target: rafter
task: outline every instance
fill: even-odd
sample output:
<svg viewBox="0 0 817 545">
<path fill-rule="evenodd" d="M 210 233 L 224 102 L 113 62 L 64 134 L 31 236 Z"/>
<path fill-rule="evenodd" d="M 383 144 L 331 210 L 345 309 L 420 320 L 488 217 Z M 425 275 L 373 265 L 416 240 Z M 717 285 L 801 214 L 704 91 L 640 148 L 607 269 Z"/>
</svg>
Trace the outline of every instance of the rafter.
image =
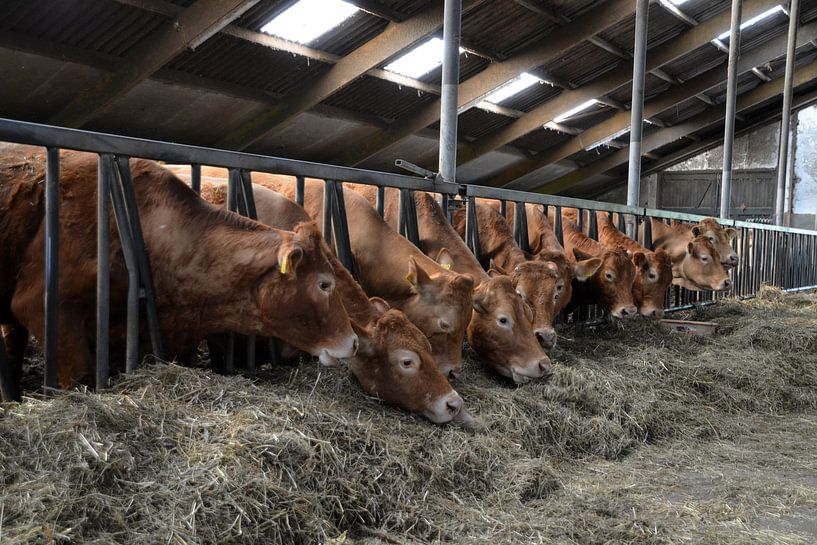
<svg viewBox="0 0 817 545">
<path fill-rule="evenodd" d="M 48 121 L 53 124 L 72 127 L 81 127 L 98 112 L 127 93 L 142 81 L 148 78 L 168 62 L 186 49 L 196 47 L 234 20 L 260 0 L 200 0 L 180 13 L 174 20 L 167 22 L 156 31 L 144 39 L 134 49 L 121 63 L 114 72 L 105 74 L 92 88 L 80 94 Z"/>
<path fill-rule="evenodd" d="M 586 130 L 580 135 L 546 150 L 530 160 L 515 164 L 482 185 L 503 186 L 521 177 L 552 163 L 579 152 L 629 127 L 630 117 L 628 112 L 620 112 L 614 116 Z M 644 118 L 650 118 L 670 109 L 676 105 L 689 99 L 703 94 L 708 90 L 722 83 L 726 78 L 726 66 L 720 65 L 686 81 L 684 85 L 672 88 L 654 99 L 645 103 Z M 781 35 L 754 49 L 743 53 L 738 66 L 738 73 L 742 74 L 752 70 L 755 66 L 764 64 L 786 54 L 787 35 Z M 817 21 L 799 28 L 797 44 L 799 48 L 812 40 L 817 39 Z M 710 99 L 709 105 L 716 105 Z"/>
<path fill-rule="evenodd" d="M 464 164 L 501 146 L 509 143 L 536 130 L 562 113 L 587 101 L 610 93 L 631 81 L 632 63 L 628 61 L 627 65 L 608 73 L 584 86 L 571 91 L 567 91 L 537 107 L 523 117 L 495 132 L 482 138 L 468 147 L 465 153 L 458 153 L 458 164 Z M 708 42 L 730 24 L 730 13 L 727 9 L 695 27 L 691 28 L 674 40 L 656 47 L 647 52 L 647 71 L 658 68 L 700 47 Z M 777 4 L 779 0 L 746 0 L 743 9 L 744 17 L 748 19 Z"/>
<path fill-rule="evenodd" d="M 565 53 L 577 42 L 588 38 L 626 18 L 634 13 L 634 3 L 630 0 L 610 0 L 587 15 L 556 29 L 549 35 L 518 54 L 501 63 L 494 63 L 478 74 L 460 84 L 458 106 L 461 111 L 475 105 L 496 88 L 524 72 L 543 65 Z M 332 163 L 355 165 L 439 120 L 440 110 L 440 101 L 434 101 L 409 113 L 397 120 L 389 130 L 380 133 L 355 145 L 333 158 Z"/>
<path fill-rule="evenodd" d="M 669 144 L 689 134 L 703 130 L 722 123 L 725 113 L 725 105 L 717 105 L 672 127 L 655 131 L 644 138 L 643 151 L 648 152 Z M 598 175 L 627 163 L 629 159 L 629 149 L 621 149 L 585 166 L 546 183 L 534 191 L 550 194 L 564 190 L 594 176 Z M 737 97 L 737 110 L 741 111 L 758 105 L 782 93 L 783 85 L 782 77 L 767 83 L 762 83 L 750 91 Z M 804 85 L 817 77 L 817 60 L 812 60 L 808 65 L 799 67 L 794 79 L 794 86 Z"/>
</svg>

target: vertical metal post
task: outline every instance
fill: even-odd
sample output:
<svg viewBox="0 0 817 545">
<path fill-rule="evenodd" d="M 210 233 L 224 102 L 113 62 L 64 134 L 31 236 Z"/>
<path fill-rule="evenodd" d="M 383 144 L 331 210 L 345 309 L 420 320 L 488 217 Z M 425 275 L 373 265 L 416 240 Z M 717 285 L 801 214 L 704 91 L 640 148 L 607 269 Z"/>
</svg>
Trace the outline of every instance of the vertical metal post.
<svg viewBox="0 0 817 545">
<path fill-rule="evenodd" d="M 468 196 L 466 203 L 466 213 L 465 236 L 466 243 L 469 247 L 476 258 L 484 267 L 486 265 L 482 263 L 481 254 L 481 249 L 478 226 L 477 210 L 474 196 Z"/>
<path fill-rule="evenodd" d="M 325 242 L 331 246 L 332 236 L 332 213 L 334 196 L 334 192 L 331 187 L 331 181 L 327 180 L 324 184 L 323 193 L 323 224 L 322 222 L 323 235 Z"/>
<path fill-rule="evenodd" d="M 303 176 L 296 176 L 296 203 L 303 207 L 304 203 L 304 185 L 305 181 Z"/>
<path fill-rule="evenodd" d="M 631 108 L 631 122 L 627 195 L 627 205 L 637 207 L 639 202 L 641 167 L 642 132 L 643 120 L 643 108 L 645 87 L 646 59 L 649 11 L 649 0 L 636 0 L 635 39 L 633 65 L 632 95 Z M 627 222 L 626 233 L 630 238 L 636 239 L 635 216 L 628 216 Z"/>
<path fill-rule="evenodd" d="M 109 207 L 112 167 L 113 163 L 111 155 L 103 154 L 98 157 L 97 219 L 97 261 L 96 356 L 96 390 L 101 391 L 107 387 L 109 375 L 109 346 L 110 338 L 109 334 L 110 298 L 110 240 Z"/>
<path fill-rule="evenodd" d="M 784 81 L 783 100 L 780 129 L 777 176 L 777 185 L 775 207 L 775 225 L 784 225 L 785 212 L 784 208 L 785 198 L 792 180 L 787 180 L 787 162 L 789 158 L 789 140 L 791 113 L 792 90 L 793 78 L 795 70 L 795 55 L 797 31 L 799 20 L 799 10 L 800 0 L 790 0 L 789 20 L 786 62 Z"/>
<path fill-rule="evenodd" d="M 445 0 L 444 7 L 443 38 L 443 51 L 439 151 L 439 172 L 443 182 L 456 183 L 457 126 L 458 114 L 457 110 L 459 73 L 459 52 L 461 28 L 461 0 Z"/>
<path fill-rule="evenodd" d="M 652 224 L 652 218 L 645 216 L 643 224 L 644 225 L 643 234 L 642 245 L 647 249 L 651 251 L 654 250 L 654 245 L 651 226 Z"/>
<path fill-rule="evenodd" d="M 598 240 L 598 230 L 597 219 L 595 210 L 588 210 L 588 236 L 594 240 Z"/>
<path fill-rule="evenodd" d="M 258 220 L 257 211 L 254 196 L 251 173 L 245 170 L 239 171 L 240 184 L 239 191 L 241 207 L 240 213 L 253 220 Z M 253 334 L 246 337 L 246 373 L 250 376 L 255 376 L 256 372 L 256 338 Z"/>
<path fill-rule="evenodd" d="M 44 381 L 46 389 L 58 387 L 58 327 L 59 297 L 58 290 L 59 268 L 60 230 L 59 214 L 60 204 L 59 183 L 60 169 L 59 148 L 47 148 L 47 155 L 45 189 L 45 285 L 44 308 L 45 326 L 44 339 L 45 376 Z"/>
<path fill-rule="evenodd" d="M 500 215 L 504 217 L 502 218 L 507 218 L 507 202 L 505 199 L 501 199 L 500 202 Z"/>
<path fill-rule="evenodd" d="M 519 248 L 526 252 L 530 252 L 530 245 L 527 221 L 527 217 L 525 203 L 517 201 L 514 205 L 514 238 Z"/>
<path fill-rule="evenodd" d="M 564 241 L 562 221 L 561 210 L 561 206 L 554 206 L 554 229 L 555 235 L 559 243 L 564 247 Z"/>
<path fill-rule="evenodd" d="M 342 264 L 351 274 L 356 280 L 358 276 L 351 247 L 345 205 L 344 191 L 342 182 L 332 181 L 328 187 L 334 192 L 333 199 L 332 219 L 333 233 L 336 249 L 336 253 Z"/>
<path fill-rule="evenodd" d="M 196 194 L 200 194 L 201 190 L 201 165 L 197 164 L 191 164 L 191 187 Z"/>
<path fill-rule="evenodd" d="M 732 0 L 731 24 L 728 63 L 728 74 L 723 152 L 723 165 L 720 202 L 720 217 L 728 220 L 730 215 L 731 193 L 732 165 L 735 123 L 737 84 L 738 75 L 737 71 L 740 48 L 740 30 L 742 10 L 742 0 Z"/>
<path fill-rule="evenodd" d="M 4 402 L 15 401 L 20 401 L 20 395 L 18 390 L 19 384 L 14 378 L 10 368 L 10 363 L 8 360 L 6 348 L 2 335 L 0 333 L 0 396 Z"/>
</svg>

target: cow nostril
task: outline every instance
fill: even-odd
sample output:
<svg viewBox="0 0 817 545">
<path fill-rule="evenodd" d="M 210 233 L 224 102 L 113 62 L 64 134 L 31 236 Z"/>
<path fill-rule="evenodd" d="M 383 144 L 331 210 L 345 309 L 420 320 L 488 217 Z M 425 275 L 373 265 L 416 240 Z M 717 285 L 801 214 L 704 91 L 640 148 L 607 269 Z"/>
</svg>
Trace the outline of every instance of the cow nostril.
<svg viewBox="0 0 817 545">
<path fill-rule="evenodd" d="M 353 340 L 352 347 L 353 355 L 357 353 L 359 346 L 359 339 L 356 335 Z"/>
<path fill-rule="evenodd" d="M 462 400 L 458 396 L 454 398 L 450 399 L 446 402 L 446 406 L 449 413 L 455 415 L 461 410 L 462 404 Z"/>
<path fill-rule="evenodd" d="M 543 377 L 547 377 L 548 376 L 552 373 L 549 361 L 547 359 L 543 359 L 541 360 L 540 360 L 538 365 Z"/>
<path fill-rule="evenodd" d="M 629 312 L 627 308 L 623 308 L 621 311 L 622 316 L 628 316 L 629 314 Z"/>
<path fill-rule="evenodd" d="M 460 371 L 454 370 L 452 369 L 448 374 L 449 380 L 454 380 L 458 379 L 460 375 Z"/>
<path fill-rule="evenodd" d="M 731 287 L 732 284 L 730 280 L 729 281 L 728 279 L 724 281 L 724 287 L 727 288 Z"/>
</svg>

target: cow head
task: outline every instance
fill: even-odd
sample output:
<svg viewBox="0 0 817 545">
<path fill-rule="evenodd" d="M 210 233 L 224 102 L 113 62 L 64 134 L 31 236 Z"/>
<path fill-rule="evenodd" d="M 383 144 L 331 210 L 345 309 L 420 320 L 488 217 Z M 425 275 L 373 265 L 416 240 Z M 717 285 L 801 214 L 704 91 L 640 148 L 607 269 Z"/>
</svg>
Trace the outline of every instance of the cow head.
<svg viewBox="0 0 817 545">
<path fill-rule="evenodd" d="M 350 363 L 350 368 L 366 392 L 388 404 L 400 407 L 409 412 L 420 414 L 432 422 L 441 424 L 452 421 L 468 420 L 470 416 L 463 408 L 463 401 L 440 371 L 431 354 L 431 345 L 421 331 L 411 323 L 401 311 L 381 307 L 382 314 L 365 329 L 354 323 L 360 337 L 360 346 L 357 354 Z"/>
<path fill-rule="evenodd" d="M 710 290 L 717 291 L 724 291 L 731 288 L 731 282 L 727 271 L 723 264 L 719 253 L 706 236 L 697 236 L 687 244 L 686 252 L 673 264 L 674 283 L 691 290 L 700 291 Z"/>
<path fill-rule="evenodd" d="M 665 293 L 672 281 L 672 265 L 670 257 L 663 249 L 655 252 L 636 253 L 631 257 L 635 268 L 635 279 L 633 285 L 633 297 L 641 315 L 649 318 L 658 319 L 663 318 L 663 310 Z"/>
<path fill-rule="evenodd" d="M 402 309 L 413 323 L 427 336 L 431 344 L 433 356 L 443 374 L 454 378 L 460 374 L 462 369 L 462 340 L 471 315 L 472 296 L 474 281 L 470 275 L 456 273 L 437 266 L 433 272 L 427 270 L 411 256 L 406 279 L 411 286 L 412 295 L 402 305 Z"/>
<path fill-rule="evenodd" d="M 603 255 L 597 257 L 600 261 L 592 274 L 588 278 L 586 274 L 597 264 L 592 256 L 574 247 L 573 253 L 578 261 L 576 274 L 577 280 L 587 282 L 591 291 L 605 310 L 616 318 L 631 319 L 637 314 L 637 308 L 633 300 L 633 285 L 635 277 L 635 267 L 630 257 L 624 250 L 618 249 L 605 251 Z M 639 252 L 634 255 L 639 255 L 643 258 L 643 253 Z M 580 271 L 583 266 L 585 270 Z"/>
<path fill-rule="evenodd" d="M 543 257 L 530 261 L 520 263 L 509 273 L 517 294 L 533 311 L 532 328 L 538 343 L 546 350 L 550 350 L 556 344 L 556 333 L 553 327 L 553 321 L 558 312 L 562 302 L 570 297 L 570 278 L 566 278 L 565 269 L 552 260 Z"/>
<path fill-rule="evenodd" d="M 474 290 L 473 303 L 474 315 L 468 327 L 467 338 L 470 345 L 500 374 L 510 378 L 517 384 L 525 383 L 534 378 L 546 378 L 551 374 L 550 361 L 531 332 L 533 313 L 530 307 L 517 295 L 512 282 L 508 276 L 495 274 L 490 281 L 483 282 Z"/>
<path fill-rule="evenodd" d="M 260 305 L 262 328 L 266 325 L 270 333 L 259 332 L 278 336 L 285 342 L 318 357 L 323 365 L 336 365 L 339 358 L 349 358 L 357 351 L 358 337 L 353 331 L 348 315 L 343 306 L 339 293 L 335 290 L 336 280 L 332 267 L 323 251 L 321 235 L 315 224 L 310 222 L 298 224 L 293 232 L 277 231 L 283 238 L 272 255 L 261 257 L 257 254 L 250 256 L 255 266 L 263 267 L 260 280 L 256 288 Z M 280 328 L 282 321 L 287 325 Z"/>
<path fill-rule="evenodd" d="M 693 237 L 703 236 L 707 238 L 712 245 L 718 252 L 720 256 L 722 264 L 727 267 L 736 267 L 738 263 L 738 256 L 732 246 L 732 242 L 737 233 L 735 229 L 731 227 L 724 229 L 715 218 L 706 218 L 692 228 Z"/>
</svg>

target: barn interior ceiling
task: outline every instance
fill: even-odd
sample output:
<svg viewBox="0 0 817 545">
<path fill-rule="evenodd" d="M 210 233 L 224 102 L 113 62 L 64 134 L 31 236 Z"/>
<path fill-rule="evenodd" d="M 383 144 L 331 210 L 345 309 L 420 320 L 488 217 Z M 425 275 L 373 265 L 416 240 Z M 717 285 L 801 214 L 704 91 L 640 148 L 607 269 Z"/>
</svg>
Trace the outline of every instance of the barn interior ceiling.
<svg viewBox="0 0 817 545">
<path fill-rule="evenodd" d="M 127 135 L 393 171 L 396 157 L 436 169 L 443 0 L 4 0 L 0 10 L 0 116 Z M 631 0 L 463 0 L 459 118 L 458 179 L 464 182 L 581 196 L 595 195 L 626 179 L 635 2 Z M 650 4 L 645 110 L 643 171 L 648 174 L 716 145 L 722 137 L 730 0 L 659 0 Z M 779 118 L 789 9 L 786 0 L 744 0 L 737 131 L 746 131 Z M 802 0 L 793 104 L 802 108 L 817 100 L 817 0 Z"/>
</svg>

